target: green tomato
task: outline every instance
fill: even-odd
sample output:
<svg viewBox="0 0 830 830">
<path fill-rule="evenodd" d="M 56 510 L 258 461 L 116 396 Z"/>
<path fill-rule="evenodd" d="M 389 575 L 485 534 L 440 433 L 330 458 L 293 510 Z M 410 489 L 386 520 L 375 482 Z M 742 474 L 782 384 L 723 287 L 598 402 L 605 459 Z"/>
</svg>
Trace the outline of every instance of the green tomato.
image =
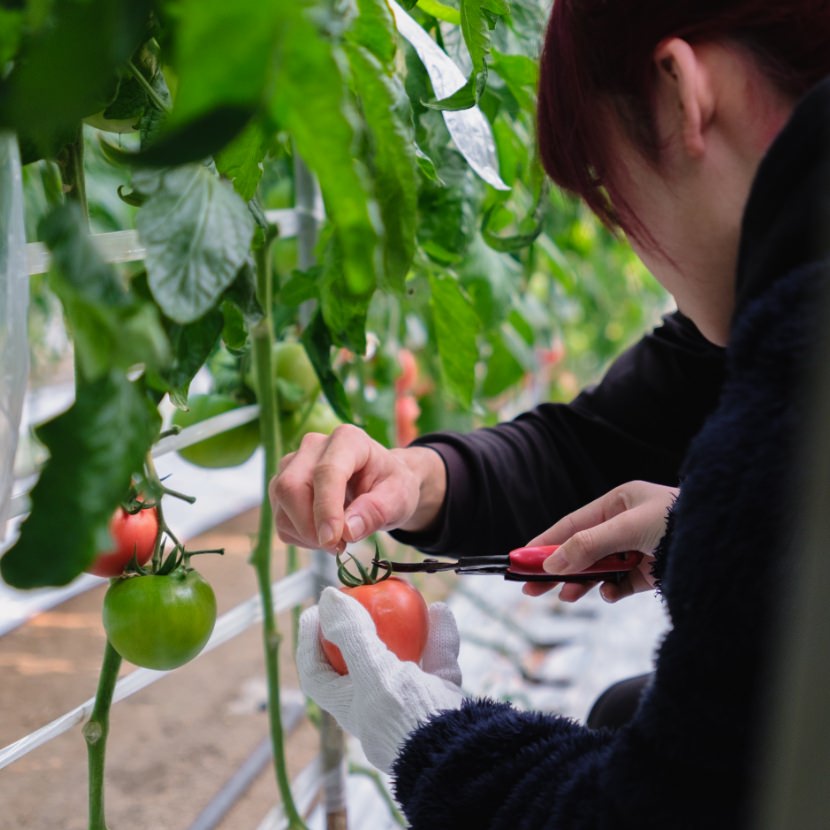
<svg viewBox="0 0 830 830">
<path fill-rule="evenodd" d="M 325 399 L 320 397 L 313 405 L 304 419 L 302 412 L 292 412 L 282 413 L 280 420 L 281 432 L 285 452 L 295 449 L 304 435 L 308 433 L 320 433 L 328 435 L 332 433 L 336 427 L 343 423 Z"/>
<path fill-rule="evenodd" d="M 169 670 L 182 665 L 192 659 L 203 649 L 213 630 L 216 619 L 216 599 L 211 587 L 197 571 L 180 568 L 167 575 L 149 575 L 128 577 L 112 583 L 105 596 L 103 606 L 103 622 L 110 644 L 122 657 L 135 665 L 157 670 Z"/>
<path fill-rule="evenodd" d="M 302 343 L 294 341 L 277 342 L 273 347 L 272 356 L 274 377 L 277 385 L 281 410 L 290 411 L 300 410 L 318 395 L 320 387 L 318 377 Z M 251 389 L 258 394 L 255 372 L 251 366 L 245 377 L 246 382 Z"/>
<path fill-rule="evenodd" d="M 239 466 L 250 458 L 259 444 L 260 438 L 258 420 L 250 422 L 177 451 L 179 455 L 186 460 L 200 467 L 215 468 Z M 183 428 L 239 407 L 238 403 L 230 397 L 219 395 L 197 395 L 188 399 L 189 411 L 176 410 L 172 420 L 173 424 Z"/>
<path fill-rule="evenodd" d="M 331 434 L 335 428 L 343 423 L 325 399 L 319 399 L 313 406 L 307 417 L 304 421 L 301 428 L 303 434 L 310 432 L 316 433 Z"/>
</svg>

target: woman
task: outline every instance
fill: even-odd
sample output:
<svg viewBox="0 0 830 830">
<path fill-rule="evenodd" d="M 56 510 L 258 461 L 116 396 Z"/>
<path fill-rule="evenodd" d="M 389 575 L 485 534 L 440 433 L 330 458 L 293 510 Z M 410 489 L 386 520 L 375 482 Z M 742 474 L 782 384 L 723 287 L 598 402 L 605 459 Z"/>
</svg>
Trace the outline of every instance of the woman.
<svg viewBox="0 0 830 830">
<path fill-rule="evenodd" d="M 725 378 L 717 405 L 692 442 L 682 466 L 680 495 L 671 507 L 667 533 L 659 511 L 640 508 L 670 496 L 643 483 L 623 488 L 540 532 L 536 541 L 571 539 L 545 565 L 553 572 L 576 570 L 595 559 L 611 525 L 647 538 L 662 536 L 654 567 L 673 624 L 657 653 L 654 678 L 632 719 L 619 730 L 594 730 L 560 717 L 517 711 L 505 703 L 462 699 L 457 677 L 457 634 L 445 609 L 434 609 L 430 644 L 421 667 L 400 663 L 379 646 L 362 608 L 337 592 L 325 592 L 319 607 L 304 614 L 298 663 L 304 688 L 362 741 L 372 761 L 392 770 L 398 799 L 413 828 L 751 828 L 755 762 L 761 757 L 767 655 L 785 563 L 797 520 L 797 476 L 792 464 L 806 420 L 804 395 L 830 271 L 830 21 L 829 2 L 609 0 L 556 0 L 549 24 L 540 80 L 539 136 L 544 164 L 553 181 L 583 197 L 604 220 L 625 230 L 637 252 L 707 339 L 726 348 Z M 326 667 L 318 646 L 319 629 L 342 650 L 351 674 L 341 678 Z"/>
</svg>

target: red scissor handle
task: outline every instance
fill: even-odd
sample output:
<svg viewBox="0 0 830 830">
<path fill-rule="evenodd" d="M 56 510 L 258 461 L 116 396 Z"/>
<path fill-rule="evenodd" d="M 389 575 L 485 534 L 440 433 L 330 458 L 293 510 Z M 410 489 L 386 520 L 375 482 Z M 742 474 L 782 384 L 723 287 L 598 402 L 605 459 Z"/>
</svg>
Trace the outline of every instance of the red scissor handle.
<svg viewBox="0 0 830 830">
<path fill-rule="evenodd" d="M 560 545 L 548 545 L 518 548 L 508 554 L 510 562 L 508 573 L 519 575 L 538 575 L 553 576 L 545 571 L 542 566 L 544 562 Z M 608 555 L 599 560 L 589 567 L 570 576 L 596 574 L 599 582 L 603 573 L 616 573 L 633 570 L 642 560 L 643 554 L 638 551 L 628 551 Z"/>
</svg>

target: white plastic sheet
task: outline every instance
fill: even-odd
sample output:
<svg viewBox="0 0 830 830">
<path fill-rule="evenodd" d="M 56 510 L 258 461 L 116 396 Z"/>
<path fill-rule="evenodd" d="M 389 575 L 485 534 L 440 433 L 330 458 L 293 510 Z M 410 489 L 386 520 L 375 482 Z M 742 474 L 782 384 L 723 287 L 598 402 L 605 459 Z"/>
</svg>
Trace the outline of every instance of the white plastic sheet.
<svg viewBox="0 0 830 830">
<path fill-rule="evenodd" d="M 12 133 L 0 130 L 0 541 L 5 535 L 5 528 L 14 475 L 14 463 L 23 405 L 28 377 L 28 347 L 27 330 L 28 284 L 21 167 L 16 136 Z"/>
</svg>

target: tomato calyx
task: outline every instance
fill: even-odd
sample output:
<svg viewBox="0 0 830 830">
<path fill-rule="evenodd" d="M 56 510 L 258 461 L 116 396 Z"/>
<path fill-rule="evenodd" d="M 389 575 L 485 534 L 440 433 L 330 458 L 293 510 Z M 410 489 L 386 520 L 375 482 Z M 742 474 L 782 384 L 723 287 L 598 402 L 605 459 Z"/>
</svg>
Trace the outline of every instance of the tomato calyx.
<svg viewBox="0 0 830 830">
<path fill-rule="evenodd" d="M 376 547 L 371 569 L 367 569 L 359 560 L 350 553 L 345 554 L 353 561 L 357 574 L 349 570 L 348 563 L 343 561 L 340 554 L 336 555 L 336 560 L 338 568 L 338 578 L 344 586 L 352 588 L 364 585 L 372 585 L 384 581 L 392 576 L 392 567 L 388 561 L 379 558 L 379 551 Z"/>
</svg>

